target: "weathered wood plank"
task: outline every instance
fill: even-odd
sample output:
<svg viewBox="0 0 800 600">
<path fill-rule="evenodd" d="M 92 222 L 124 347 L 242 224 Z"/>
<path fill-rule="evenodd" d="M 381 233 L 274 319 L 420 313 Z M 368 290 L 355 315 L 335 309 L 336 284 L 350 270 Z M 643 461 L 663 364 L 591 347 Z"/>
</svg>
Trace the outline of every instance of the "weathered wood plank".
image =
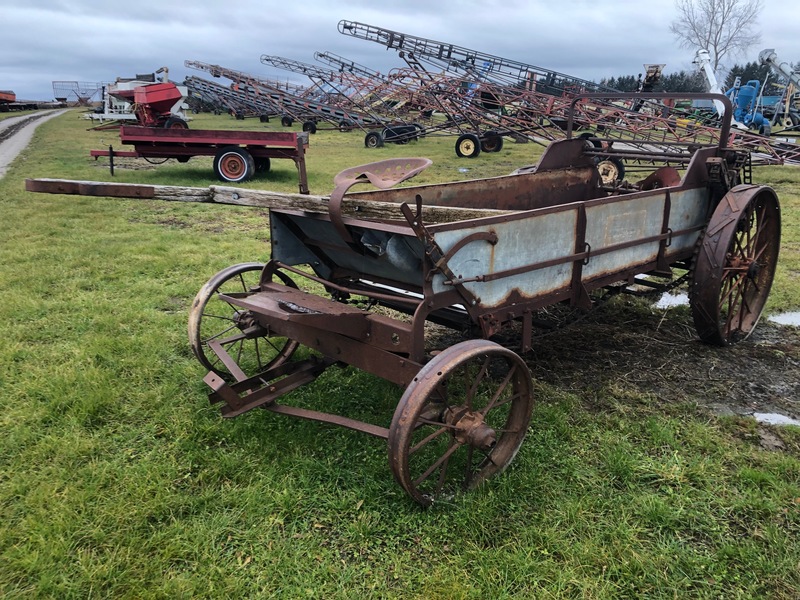
<svg viewBox="0 0 800 600">
<path fill-rule="evenodd" d="M 212 203 L 328 214 L 328 197 L 248 189 L 212 185 L 208 188 L 83 181 L 43 178 L 26 180 L 26 190 L 31 192 L 89 196 L 188 202 Z M 361 219 L 392 220 L 405 221 L 398 202 L 382 202 L 372 199 L 360 198 L 356 196 L 346 196 L 342 206 L 343 214 Z M 497 210 L 424 205 L 423 209 L 426 221 L 430 223 L 449 222 L 487 217 L 508 212 Z M 414 198 L 410 197 L 408 202 L 413 203 Z"/>
</svg>

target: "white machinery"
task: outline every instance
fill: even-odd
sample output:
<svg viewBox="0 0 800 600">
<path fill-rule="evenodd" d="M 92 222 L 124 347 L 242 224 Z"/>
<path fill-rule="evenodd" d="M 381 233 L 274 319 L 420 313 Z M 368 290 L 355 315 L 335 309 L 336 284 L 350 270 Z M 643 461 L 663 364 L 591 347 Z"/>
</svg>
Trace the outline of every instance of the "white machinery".
<svg viewBox="0 0 800 600">
<path fill-rule="evenodd" d="M 153 74 L 141 75 L 128 79 L 118 77 L 116 81 L 105 86 L 103 90 L 103 101 L 101 111 L 85 114 L 86 118 L 101 122 L 108 121 L 129 121 L 136 122 L 140 118 L 135 114 L 134 105 L 134 89 L 168 82 L 168 67 L 162 67 Z M 189 120 L 184 111 L 189 107 L 185 102 L 188 92 L 186 86 L 176 86 L 182 95 L 170 109 L 171 114 L 184 121 Z"/>
<path fill-rule="evenodd" d="M 775 73 L 784 77 L 792 83 L 796 88 L 800 89 L 800 71 L 795 70 L 791 64 L 787 62 L 780 62 L 778 57 L 774 49 L 765 49 L 760 52 L 759 57 L 759 63 L 768 65 Z"/>
<path fill-rule="evenodd" d="M 765 49 L 760 52 L 759 57 L 760 64 L 769 66 L 772 71 L 777 75 L 786 79 L 788 84 L 784 94 L 782 109 L 779 107 L 778 112 L 783 113 L 782 117 L 787 127 L 793 127 L 797 125 L 800 120 L 795 112 L 791 107 L 793 93 L 792 92 L 792 87 L 795 91 L 800 90 L 800 71 L 794 69 L 794 67 L 788 62 L 781 62 L 774 49 Z"/>
<path fill-rule="evenodd" d="M 725 92 L 720 86 L 716 78 L 714 71 L 711 66 L 711 61 L 709 52 L 705 49 L 701 49 L 697 51 L 693 64 L 703 73 L 707 81 L 708 91 L 711 93 L 724 94 Z M 715 109 L 720 118 L 724 116 L 725 110 L 723 103 L 718 100 L 713 100 Z M 734 120 L 732 126 L 742 129 L 747 129 L 747 126 Z"/>
</svg>

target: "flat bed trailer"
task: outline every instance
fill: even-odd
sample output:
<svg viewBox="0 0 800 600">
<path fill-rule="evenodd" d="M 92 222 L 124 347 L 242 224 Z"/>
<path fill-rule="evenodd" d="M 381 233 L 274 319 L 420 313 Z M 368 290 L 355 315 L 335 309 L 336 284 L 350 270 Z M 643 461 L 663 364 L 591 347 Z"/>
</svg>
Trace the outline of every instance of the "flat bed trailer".
<svg viewBox="0 0 800 600">
<path fill-rule="evenodd" d="M 392 159 L 348 169 L 336 176 L 330 197 L 282 195 L 251 190 L 162 190 L 151 187 L 54 180 L 28 180 L 26 189 L 39 192 L 234 203 L 270 208 L 270 261 L 235 264 L 214 275 L 199 291 L 189 310 L 189 341 L 195 355 L 208 372 L 204 379 L 225 417 L 236 417 L 256 408 L 342 426 L 386 440 L 393 477 L 415 502 L 426 506 L 476 486 L 512 462 L 528 429 L 535 395 L 530 373 L 520 354 L 530 349 L 539 312 L 556 306 L 589 310 L 600 295 L 629 291 L 638 285 L 660 290 L 688 280 L 692 315 L 698 335 L 706 343 L 723 346 L 742 341 L 755 329 L 770 290 L 780 248 L 780 208 L 773 189 L 749 183 L 747 154 L 720 143 L 697 148 L 683 175 L 671 166 L 659 167 L 639 182 L 604 185 L 589 146 L 580 138 L 552 142 L 536 164 L 502 177 L 410 187 L 394 187 L 431 164 L 424 158 Z M 311 382 L 332 365 L 350 365 L 397 384 L 404 389 L 390 422 L 381 410 L 369 422 L 296 404 L 288 393 Z M 469 338 L 453 345 L 451 336 L 430 336 L 432 326 L 451 328 Z M 376 191 L 348 193 L 355 184 L 374 184 Z"/>
<path fill-rule="evenodd" d="M 183 163 L 195 156 L 214 156 L 214 173 L 222 182 L 237 183 L 247 181 L 256 174 L 269 171 L 272 159 L 293 159 L 298 171 L 300 194 L 309 194 L 305 161 L 305 155 L 309 138 L 307 133 L 218 130 L 203 130 L 180 128 L 159 128 L 136 126 L 121 126 L 120 131 L 120 142 L 134 147 L 134 151 L 118 151 L 111 147 L 107 150 L 91 150 L 90 155 L 96 159 L 100 157 L 109 157 L 112 170 L 114 157 L 125 157 L 155 159 L 175 159 Z"/>
</svg>

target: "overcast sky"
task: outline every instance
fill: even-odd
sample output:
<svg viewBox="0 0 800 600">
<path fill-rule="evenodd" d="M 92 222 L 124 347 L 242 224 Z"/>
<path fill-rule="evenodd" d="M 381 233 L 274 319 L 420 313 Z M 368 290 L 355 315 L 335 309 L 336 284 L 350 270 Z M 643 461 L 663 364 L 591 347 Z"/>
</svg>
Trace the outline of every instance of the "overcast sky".
<svg viewBox="0 0 800 600">
<path fill-rule="evenodd" d="M 337 25 L 343 19 L 448 43 L 598 82 L 605 77 L 641 73 L 643 63 L 666 63 L 665 73 L 691 69 L 694 51 L 680 48 L 668 28 L 676 13 L 673 0 L 347 0 L 250 0 L 194 0 L 188 3 L 165 0 L 137 0 L 118 2 L 95 0 L 0 0 L 0 89 L 12 89 L 20 99 L 43 100 L 53 99 L 52 81 L 106 82 L 168 66 L 171 79 L 179 82 L 188 75 L 210 78 L 205 72 L 184 68 L 184 60 L 211 63 L 269 78 L 293 76 L 260 64 L 260 55 L 267 54 L 315 64 L 314 52 L 331 52 L 381 72 L 406 65 L 395 51 L 371 42 L 340 34 Z M 763 40 L 738 61 L 756 60 L 760 50 L 773 47 L 781 60 L 800 62 L 800 10 L 796 0 L 764 0 L 765 8 L 757 23 Z"/>
</svg>

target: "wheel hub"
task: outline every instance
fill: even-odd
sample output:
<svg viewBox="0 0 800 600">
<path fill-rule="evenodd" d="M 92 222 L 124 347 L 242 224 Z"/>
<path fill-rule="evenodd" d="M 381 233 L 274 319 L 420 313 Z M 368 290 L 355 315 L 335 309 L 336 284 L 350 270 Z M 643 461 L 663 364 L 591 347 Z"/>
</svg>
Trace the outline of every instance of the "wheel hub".
<svg viewBox="0 0 800 600">
<path fill-rule="evenodd" d="M 744 274 L 750 279 L 753 280 L 757 278 L 762 266 L 759 262 L 748 258 L 728 255 L 728 268 L 733 271 Z"/>
<path fill-rule="evenodd" d="M 249 311 L 237 311 L 233 316 L 233 323 L 249 338 L 254 338 L 263 336 L 268 334 L 268 331 L 263 327 L 260 324 L 253 313 Z"/>
<path fill-rule="evenodd" d="M 487 451 L 492 449 L 496 443 L 497 437 L 495 430 L 485 423 L 483 415 L 475 411 L 471 411 L 465 406 L 446 409 L 444 416 L 445 423 L 454 427 L 454 437 L 459 443 Z"/>
</svg>

